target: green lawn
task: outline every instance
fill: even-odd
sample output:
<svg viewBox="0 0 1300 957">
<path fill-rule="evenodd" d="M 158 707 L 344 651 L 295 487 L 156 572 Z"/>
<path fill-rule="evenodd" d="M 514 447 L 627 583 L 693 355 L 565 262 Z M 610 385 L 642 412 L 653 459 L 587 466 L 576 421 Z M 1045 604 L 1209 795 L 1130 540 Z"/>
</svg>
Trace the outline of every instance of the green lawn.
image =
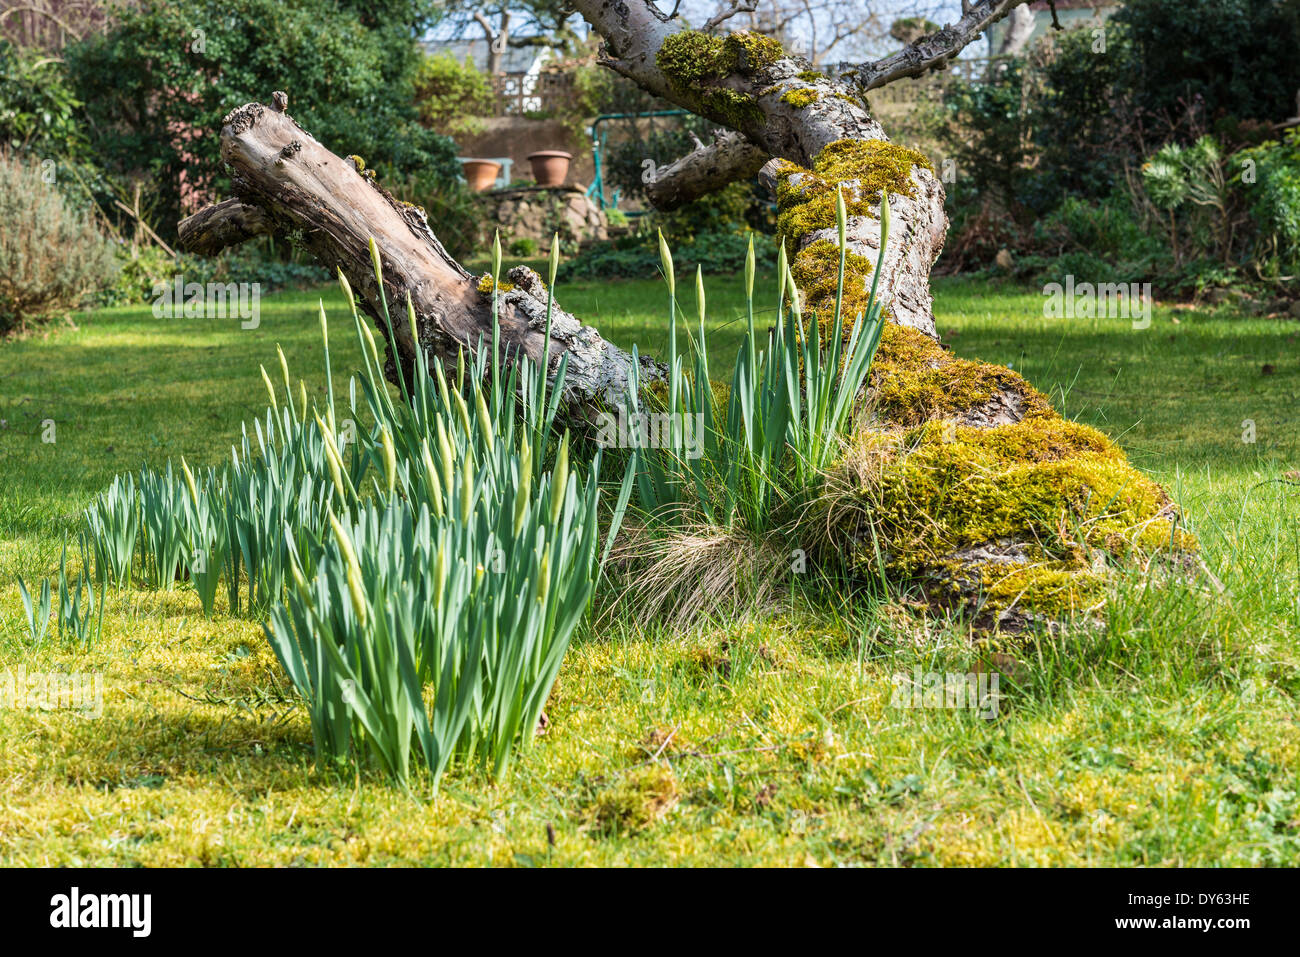
<svg viewBox="0 0 1300 957">
<path fill-rule="evenodd" d="M 106 310 L 44 337 L 0 345 L 0 670 L 102 672 L 105 713 L 95 721 L 71 712 L 0 710 L 0 862 L 52 864 L 626 863 L 1137 864 L 1295 864 L 1300 861 L 1300 487 L 1284 477 L 1300 467 L 1300 324 L 1158 307 L 1149 330 L 1118 320 L 1045 320 L 1037 292 L 945 279 L 937 284 L 938 327 L 958 354 L 1014 365 L 1069 414 L 1118 438 L 1137 464 L 1175 492 L 1224 591 L 1197 585 L 1154 586 L 1137 575 L 1116 585 L 1105 631 L 1043 643 L 994 723 L 961 711 L 892 707 L 893 674 L 969 669 L 971 640 L 959 624 L 921 620 L 903 603 L 820 611 L 799 600 L 750 620 L 713 621 L 689 632 L 624 620 L 582 626 L 548 708 L 550 730 L 499 785 L 460 768 L 433 802 L 402 795 L 379 778 L 314 769 L 307 716 L 292 703 L 258 623 L 222 615 L 205 621 L 193 592 L 128 591 L 110 598 L 101 645 L 83 654 L 24 645 L 16 579 L 49 575 L 82 507 L 115 473 L 184 456 L 192 463 L 216 464 L 266 401 L 258 364 L 275 371 L 278 342 L 293 373 L 323 394 L 316 295 L 345 330 L 339 293 L 284 294 L 263 302 L 261 326 L 152 319 L 147 308 Z M 666 341 L 666 293 L 659 282 L 608 282 L 561 287 L 560 302 L 620 344 L 658 353 Z M 740 282 L 722 277 L 707 284 L 717 347 L 730 354 L 739 342 Z M 357 347 L 338 332 L 331 343 L 335 371 L 352 367 Z M 55 443 L 40 441 L 45 419 L 55 420 Z M 1255 442 L 1243 442 L 1244 420 L 1254 422 Z"/>
</svg>

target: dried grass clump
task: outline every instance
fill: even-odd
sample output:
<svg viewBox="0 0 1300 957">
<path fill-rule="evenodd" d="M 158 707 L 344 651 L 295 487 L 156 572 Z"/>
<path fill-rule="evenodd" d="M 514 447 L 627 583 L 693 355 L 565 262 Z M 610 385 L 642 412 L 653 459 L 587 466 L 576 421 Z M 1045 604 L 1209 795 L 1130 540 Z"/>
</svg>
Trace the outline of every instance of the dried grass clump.
<svg viewBox="0 0 1300 957">
<path fill-rule="evenodd" d="M 632 606 L 638 617 L 655 618 L 662 616 L 680 628 L 718 613 L 739 613 L 766 606 L 778 593 L 790 575 L 790 559 L 771 539 L 757 540 L 742 531 L 724 529 L 702 523 L 669 531 L 626 526 L 609 560 L 619 572 L 620 586 L 612 608 Z"/>
</svg>

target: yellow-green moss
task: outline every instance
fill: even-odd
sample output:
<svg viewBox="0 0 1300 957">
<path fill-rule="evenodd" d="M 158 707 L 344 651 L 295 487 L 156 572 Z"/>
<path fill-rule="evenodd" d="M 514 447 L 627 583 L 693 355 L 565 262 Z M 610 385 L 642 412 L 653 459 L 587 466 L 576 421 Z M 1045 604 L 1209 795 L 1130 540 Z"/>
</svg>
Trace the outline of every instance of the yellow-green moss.
<svg viewBox="0 0 1300 957">
<path fill-rule="evenodd" d="M 1064 621 L 1098 604 L 1103 594 L 1103 580 L 1099 575 L 1060 563 L 1046 563 L 1023 566 L 986 565 L 979 569 L 979 590 L 976 600 L 982 613 L 995 616 L 1014 607 L 1026 612 L 1035 613 L 1056 621 Z"/>
<path fill-rule="evenodd" d="M 981 406 L 998 394 L 1010 392 L 1021 398 L 1023 418 L 1055 414 L 1046 398 L 1014 371 L 1002 366 L 954 357 L 928 336 L 916 330 L 890 323 L 886 325 L 871 373 L 871 383 L 875 393 L 878 412 L 892 424 L 904 426 L 916 425 L 934 418 L 959 417 Z"/>
<path fill-rule="evenodd" d="M 763 124 L 763 114 L 751 97 L 742 92 L 713 84 L 732 74 L 755 78 L 784 55 L 780 44 L 772 38 L 748 32 L 733 33 L 723 38 L 689 30 L 677 33 L 665 39 L 656 56 L 656 62 L 677 94 L 706 114 L 722 120 L 737 130 Z"/>
<path fill-rule="evenodd" d="M 887 141 L 845 139 L 828 144 L 814 160 L 811 172 L 788 161 L 781 163 L 778 172 L 778 230 L 795 243 L 808 233 L 818 229 L 834 227 L 836 222 L 836 188 L 838 184 L 853 184 L 858 198 L 853 199 L 849 190 L 844 191 L 848 215 L 869 216 L 871 206 L 879 204 L 883 191 L 910 196 L 916 194 L 911 172 L 918 166 L 934 171 L 929 161 L 919 152 Z"/>
<path fill-rule="evenodd" d="M 486 272 L 479 279 L 477 283 L 477 288 L 479 292 L 490 295 L 493 291 L 494 283 L 492 276 Z M 515 287 L 513 283 L 503 281 L 495 284 L 496 292 L 501 293 L 512 291 Z"/>
<path fill-rule="evenodd" d="M 801 293 L 801 302 L 805 316 L 815 314 L 824 335 L 830 333 L 834 318 L 838 282 L 840 250 L 837 244 L 829 240 L 817 240 L 801 249 L 791 263 L 791 273 Z M 848 251 L 846 255 L 841 317 L 845 334 L 850 331 L 858 316 L 865 313 L 869 304 L 869 282 L 874 265 L 863 256 Z"/>
<path fill-rule="evenodd" d="M 914 429 L 878 434 L 870 449 L 875 467 L 857 472 L 860 495 L 892 575 L 904 578 L 947 565 L 956 551 L 1003 541 L 1016 542 L 1035 562 L 1059 562 L 1058 570 L 1088 570 L 1094 550 L 1118 556 L 1137 550 L 1148 553 L 1171 547 L 1182 550 L 1196 547 L 1194 539 L 1173 525 L 1169 499 L 1161 487 L 1129 465 L 1122 452 L 1101 432 L 1052 414 L 989 428 L 974 428 L 939 421 Z M 862 559 L 874 563 L 874 552 Z"/>
<path fill-rule="evenodd" d="M 806 82 L 814 83 L 820 81 L 829 79 L 826 75 L 816 70 L 805 70 L 797 74 L 798 78 Z"/>
<path fill-rule="evenodd" d="M 781 96 L 781 101 L 790 105 L 797 109 L 802 109 L 821 99 L 821 94 L 815 88 L 800 88 L 788 91 Z"/>
<path fill-rule="evenodd" d="M 599 793 L 591 809 L 591 820 L 602 832 L 616 834 L 637 833 L 667 815 L 680 799 L 680 792 L 672 769 L 666 765 L 655 764 L 627 772 L 619 782 Z"/>
</svg>

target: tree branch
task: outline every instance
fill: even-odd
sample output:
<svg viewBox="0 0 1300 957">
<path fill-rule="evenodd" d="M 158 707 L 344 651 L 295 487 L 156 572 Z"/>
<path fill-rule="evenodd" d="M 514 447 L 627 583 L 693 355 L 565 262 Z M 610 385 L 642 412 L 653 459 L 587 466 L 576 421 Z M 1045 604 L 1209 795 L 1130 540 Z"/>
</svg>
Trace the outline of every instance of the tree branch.
<svg viewBox="0 0 1300 957">
<path fill-rule="evenodd" d="M 699 148 L 670 164 L 657 167 L 645 190 L 647 198 L 656 209 L 670 211 L 733 182 L 755 176 L 768 158 L 768 154 L 735 131 L 717 130 L 713 143 Z"/>
<path fill-rule="evenodd" d="M 757 10 L 758 0 L 731 0 L 729 7 L 720 11 L 704 23 L 703 32 L 711 33 L 724 22 L 741 13 L 753 13 Z"/>
<path fill-rule="evenodd" d="M 253 237 L 272 232 L 272 225 L 266 213 L 259 207 L 246 204 L 236 199 L 231 199 L 208 207 L 178 223 L 179 244 L 182 249 L 204 255 L 211 256 L 228 247 L 240 244 Z"/>
<path fill-rule="evenodd" d="M 300 127 L 288 113 L 252 102 L 227 115 L 221 133 L 221 157 L 231 170 L 235 198 L 204 210 L 180 225 L 183 249 L 212 252 L 259 232 L 293 233 L 322 266 L 344 274 L 389 346 L 386 375 L 395 382 L 428 354 L 453 364 L 463 348 L 473 352 L 493 331 L 492 296 L 480 290 L 477 280 L 450 257 L 430 229 L 422 211 L 398 201 L 354 164 L 337 156 Z M 562 355 L 569 357 L 563 395 L 569 406 L 583 409 L 620 400 L 627 387 L 632 358 L 555 305 L 551 313 L 547 340 L 547 294 L 535 272 L 519 266 L 506 277 L 513 288 L 502 288 L 497 300 L 501 346 L 510 355 L 524 354 L 555 369 Z M 379 308 L 380 291 L 371 259 L 371 241 L 382 259 L 384 295 L 392 316 L 392 336 Z M 646 381 L 657 376 L 652 360 L 641 373 Z"/>
<path fill-rule="evenodd" d="M 1030 0 L 978 0 L 964 7 L 963 15 L 956 24 L 947 26 L 932 35 L 921 38 L 897 53 L 868 64 L 863 64 L 849 71 L 860 90 L 869 91 L 906 77 L 916 77 L 944 65 L 994 23 L 1008 15 L 1013 8 Z"/>
<path fill-rule="evenodd" d="M 752 150 L 735 149 L 736 158 L 723 165 L 720 148 L 682 158 L 659 185 L 665 203 L 675 193 L 682 201 L 751 171 L 761 157 L 776 157 L 811 171 L 817 157 L 831 144 L 847 142 L 888 142 L 888 137 L 847 83 L 824 76 L 808 76 L 808 61 L 782 53 L 769 38 L 762 42 L 751 32 L 716 39 L 668 19 L 647 0 L 627 0 L 616 5 L 605 0 L 575 0 L 575 7 L 606 41 L 606 64 L 644 89 L 739 133 L 751 144 Z M 929 274 L 947 229 L 942 186 L 931 170 L 919 164 L 909 168 L 913 189 L 891 193 L 891 207 L 896 223 L 907 224 L 894 232 L 880 274 L 895 322 L 935 337 Z M 880 223 L 877 213 L 850 217 L 850 251 L 867 257 L 879 248 Z M 692 50 L 703 43 L 720 53 L 726 68 L 701 72 L 691 64 Z M 833 237 L 834 229 L 806 230 L 798 236 L 794 256 L 809 244 Z M 789 174 L 794 189 L 818 189 L 829 185 L 810 172 Z M 851 197 L 858 195 L 861 183 L 849 176 L 843 184 Z"/>
</svg>

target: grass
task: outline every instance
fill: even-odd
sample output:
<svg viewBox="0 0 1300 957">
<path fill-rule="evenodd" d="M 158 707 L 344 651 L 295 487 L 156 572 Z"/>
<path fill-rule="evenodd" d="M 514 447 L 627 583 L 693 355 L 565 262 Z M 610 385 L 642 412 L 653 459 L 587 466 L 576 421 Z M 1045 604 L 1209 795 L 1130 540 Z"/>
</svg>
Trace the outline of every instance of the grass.
<svg viewBox="0 0 1300 957">
<path fill-rule="evenodd" d="M 224 616 L 205 621 L 193 590 L 110 592 L 102 640 L 90 653 L 26 648 L 16 579 L 49 574 L 80 508 L 118 472 L 185 456 L 193 464 L 215 464 L 266 400 L 258 369 L 282 343 L 292 371 L 323 397 L 314 292 L 264 301 L 260 329 L 154 320 L 145 309 L 104 310 L 75 331 L 0 345 L 0 673 L 102 672 L 103 716 L 95 720 L 69 711 L 0 710 L 0 862 L 8 864 L 1147 864 L 1296 864 L 1300 859 L 1300 586 L 1300 488 L 1283 477 L 1300 466 L 1296 323 L 1158 307 L 1147 331 L 1120 320 L 1044 320 L 1038 293 L 960 279 L 937 284 L 938 327 L 959 354 L 1013 364 L 1069 414 L 1117 436 L 1137 464 L 1174 490 L 1224 591 L 1133 579 L 1117 584 L 1105 633 L 1041 643 L 991 723 L 965 711 L 892 706 L 892 676 L 914 670 L 968 671 L 970 640 L 959 624 L 919 619 L 906 603 L 810 602 L 803 587 L 760 616 L 708 622 L 689 632 L 623 619 L 581 626 L 547 707 L 547 731 L 499 785 L 473 770 L 450 773 L 432 803 L 404 796 L 376 773 L 357 776 L 312 766 L 310 728 L 256 622 Z M 559 302 L 617 342 L 661 354 L 668 338 L 662 284 L 633 282 L 563 286 Z M 708 283 L 719 350 L 733 353 L 744 322 L 740 278 Z M 338 335 L 335 372 L 355 366 L 355 345 Z M 55 419 L 57 442 L 41 444 L 41 420 Z M 341 318 L 344 304 L 330 288 L 325 307 Z M 1242 442 L 1244 419 L 1255 421 L 1256 442 Z"/>
</svg>

